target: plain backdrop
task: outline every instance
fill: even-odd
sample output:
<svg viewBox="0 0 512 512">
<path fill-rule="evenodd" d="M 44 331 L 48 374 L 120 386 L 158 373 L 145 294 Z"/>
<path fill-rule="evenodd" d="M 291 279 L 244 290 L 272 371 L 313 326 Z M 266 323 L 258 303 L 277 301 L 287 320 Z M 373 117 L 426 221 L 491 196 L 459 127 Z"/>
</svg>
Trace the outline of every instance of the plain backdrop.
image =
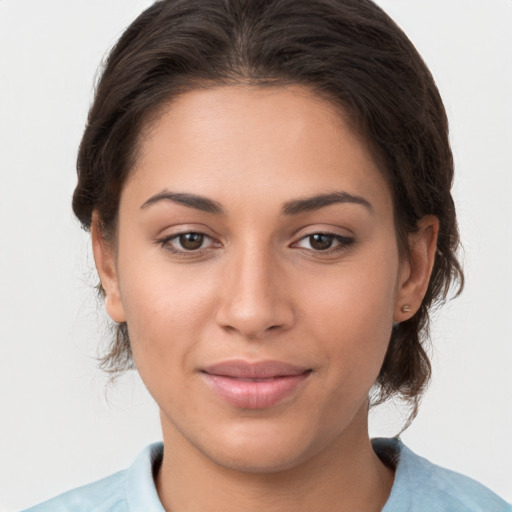
<svg viewBox="0 0 512 512">
<path fill-rule="evenodd" d="M 100 60 L 122 31 L 151 2 L 139 0 L 0 0 L 0 511 L 11 512 L 128 466 L 143 446 L 160 438 L 158 411 L 134 373 L 120 379 L 115 387 L 105 390 L 106 378 L 96 367 L 97 348 L 108 339 L 101 305 L 96 302 L 93 286 L 96 282 L 87 234 L 81 231 L 71 212 L 70 201 L 75 181 L 75 157 L 92 94 L 93 80 Z M 378 1 L 405 30 L 435 75 L 448 111 L 456 163 L 455 196 L 460 219 L 467 284 L 463 295 L 437 312 L 433 332 L 434 381 L 423 402 L 419 417 L 402 437 L 413 450 L 439 464 L 472 476 L 512 502 L 512 382 L 509 375 L 512 361 L 512 217 L 511 209 L 512 133 L 512 0 L 382 0 Z M 389 406 L 373 416 L 371 430 L 374 435 L 392 435 L 400 428 L 400 410 Z"/>
</svg>

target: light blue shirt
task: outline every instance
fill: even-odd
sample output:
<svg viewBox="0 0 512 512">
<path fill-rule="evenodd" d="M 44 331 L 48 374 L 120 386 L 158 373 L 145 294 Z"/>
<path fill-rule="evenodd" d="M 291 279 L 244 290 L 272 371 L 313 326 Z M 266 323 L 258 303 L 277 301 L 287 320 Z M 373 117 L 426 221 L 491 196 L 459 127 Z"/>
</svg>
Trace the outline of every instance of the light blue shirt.
<svg viewBox="0 0 512 512">
<path fill-rule="evenodd" d="M 484 486 L 469 478 L 435 465 L 415 454 L 396 439 L 376 439 L 372 441 L 374 449 L 381 459 L 396 464 L 395 480 L 388 501 L 381 512 L 512 512 L 512 507 Z M 93 483 L 77 488 L 32 508 L 24 512 L 165 512 L 157 493 L 152 475 L 154 465 L 159 464 L 163 453 L 163 443 L 156 443 L 147 447 L 137 458 L 130 468 Z"/>
</svg>

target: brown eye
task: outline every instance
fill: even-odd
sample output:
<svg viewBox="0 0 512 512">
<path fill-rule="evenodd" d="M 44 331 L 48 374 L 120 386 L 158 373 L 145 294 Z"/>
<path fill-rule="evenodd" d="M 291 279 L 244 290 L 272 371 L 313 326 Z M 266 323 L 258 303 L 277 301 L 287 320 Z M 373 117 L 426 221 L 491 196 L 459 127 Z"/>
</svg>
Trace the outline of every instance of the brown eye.
<svg viewBox="0 0 512 512">
<path fill-rule="evenodd" d="M 205 235 L 198 233 L 186 233 L 179 235 L 179 245 L 184 249 L 190 251 L 197 250 L 201 248 L 204 241 Z"/>
<path fill-rule="evenodd" d="M 196 257 L 207 254 L 211 254 L 211 249 L 217 249 L 221 247 L 220 243 L 204 233 L 191 231 L 189 232 L 184 232 L 169 236 L 163 238 L 155 241 L 161 248 L 173 254 L 183 256 Z"/>
<path fill-rule="evenodd" d="M 309 235 L 309 242 L 312 249 L 316 250 L 321 251 L 329 249 L 332 245 L 335 238 L 331 235 L 318 233 L 319 234 Z"/>
<path fill-rule="evenodd" d="M 338 234 L 330 233 L 320 233 L 315 233 L 305 236 L 294 245 L 299 248 L 306 249 L 313 252 L 329 254 L 347 249 L 356 241 L 350 237 L 346 237 Z"/>
</svg>

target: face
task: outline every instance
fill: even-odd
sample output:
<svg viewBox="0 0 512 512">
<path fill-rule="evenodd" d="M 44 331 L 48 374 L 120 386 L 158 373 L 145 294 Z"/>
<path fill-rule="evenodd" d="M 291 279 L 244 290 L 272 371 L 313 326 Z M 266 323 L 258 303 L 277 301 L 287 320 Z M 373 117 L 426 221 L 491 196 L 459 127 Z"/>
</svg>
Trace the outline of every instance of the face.
<svg viewBox="0 0 512 512">
<path fill-rule="evenodd" d="M 378 374 L 390 339 L 393 321 L 398 319 L 411 268 L 399 258 L 390 190 L 363 142 L 351 131 L 338 111 L 300 87 L 267 88 L 227 86 L 186 93 L 174 101 L 145 135 L 141 154 L 122 192 L 116 245 L 113 251 L 97 243 L 95 251 L 104 287 L 107 291 L 106 308 L 114 320 L 127 323 L 136 365 L 142 378 L 160 408 L 164 438 L 221 465 L 255 472 L 289 468 L 341 444 L 348 446 L 367 436 L 367 395 Z"/>
</svg>

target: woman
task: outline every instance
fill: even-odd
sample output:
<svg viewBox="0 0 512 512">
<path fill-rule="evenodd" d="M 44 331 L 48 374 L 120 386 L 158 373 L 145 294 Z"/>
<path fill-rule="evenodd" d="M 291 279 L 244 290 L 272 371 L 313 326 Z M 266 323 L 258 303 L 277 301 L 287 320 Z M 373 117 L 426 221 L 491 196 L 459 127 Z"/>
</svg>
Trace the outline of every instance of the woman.
<svg viewBox="0 0 512 512">
<path fill-rule="evenodd" d="M 48 510 L 376 510 L 510 510 L 505 502 L 472 480 L 437 467 L 414 455 L 396 439 L 370 442 L 367 425 L 369 405 L 399 395 L 411 405 L 413 418 L 430 375 L 430 365 L 423 346 L 430 307 L 445 298 L 452 282 L 462 284 L 462 273 L 456 258 L 458 235 L 450 187 L 454 176 L 445 114 L 436 86 L 412 44 L 384 13 L 369 1 L 186 1 L 157 1 L 129 27 L 111 53 L 98 86 L 78 157 L 79 181 L 73 198 L 74 213 L 90 232 L 106 310 L 117 325 L 117 336 L 103 366 L 116 372 L 134 364 L 160 409 L 164 444 L 148 447 L 129 470 L 61 496 L 32 510 Z"/>
</svg>

